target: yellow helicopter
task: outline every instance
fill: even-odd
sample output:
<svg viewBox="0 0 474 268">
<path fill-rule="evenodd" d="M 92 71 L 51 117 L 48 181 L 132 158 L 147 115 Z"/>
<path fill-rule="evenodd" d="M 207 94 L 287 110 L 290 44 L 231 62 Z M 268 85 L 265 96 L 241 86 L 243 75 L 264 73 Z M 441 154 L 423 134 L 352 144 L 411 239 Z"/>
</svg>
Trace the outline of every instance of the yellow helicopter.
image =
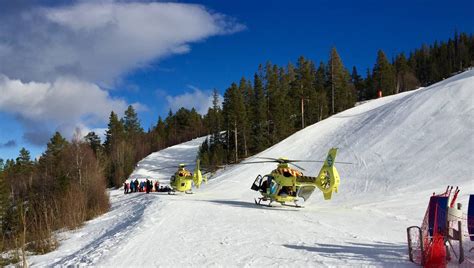
<svg viewBox="0 0 474 268">
<path fill-rule="evenodd" d="M 340 182 L 340 177 L 336 168 L 334 165 L 337 152 L 337 148 L 331 148 L 328 153 L 327 157 L 325 161 L 306 160 L 291 160 L 284 158 L 274 159 L 276 158 L 258 157 L 261 159 L 265 159 L 265 161 L 246 162 L 240 164 L 249 164 L 275 162 L 278 163 L 278 167 L 269 174 L 263 176 L 258 175 L 251 187 L 252 190 L 259 192 L 262 196 L 255 200 L 256 204 L 261 205 L 261 202 L 270 201 L 266 206 L 271 206 L 272 202 L 277 202 L 283 205 L 290 205 L 287 203 L 294 203 L 294 206 L 301 207 L 299 203 L 302 198 L 305 202 L 317 187 L 323 194 L 325 200 L 331 199 L 332 193 L 335 192 L 337 193 Z M 304 176 L 302 172 L 289 167 L 289 163 L 302 170 L 303 168 L 295 164 L 295 162 L 323 162 L 323 165 L 317 177 Z M 339 162 L 337 163 L 352 164 L 345 162 Z"/>
<path fill-rule="evenodd" d="M 207 178 L 202 176 L 200 168 L 200 162 L 198 159 L 193 173 L 186 169 L 187 164 L 178 164 L 178 170 L 171 176 L 170 181 L 170 187 L 165 187 L 163 191 L 165 191 L 169 194 L 173 194 L 176 192 L 183 192 L 187 194 L 192 194 L 192 189 L 193 183 L 196 188 L 199 188 L 203 181 L 207 183 Z M 158 169 L 153 170 L 161 170 L 171 168 L 176 168 L 175 167 L 166 167 Z"/>
</svg>

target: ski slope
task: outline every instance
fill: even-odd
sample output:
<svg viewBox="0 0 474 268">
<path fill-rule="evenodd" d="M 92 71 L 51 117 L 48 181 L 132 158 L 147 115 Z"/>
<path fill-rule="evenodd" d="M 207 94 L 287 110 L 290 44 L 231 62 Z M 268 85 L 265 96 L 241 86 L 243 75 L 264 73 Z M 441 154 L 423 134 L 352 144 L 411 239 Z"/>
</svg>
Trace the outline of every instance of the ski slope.
<svg viewBox="0 0 474 268">
<path fill-rule="evenodd" d="M 459 200 L 466 208 L 468 194 L 474 192 L 474 71 L 469 71 L 428 87 L 371 101 L 338 114 L 302 130 L 257 156 L 286 157 L 296 159 L 324 159 L 330 147 L 339 147 L 337 161 L 353 162 L 353 165 L 337 165 L 341 178 L 339 192 L 329 201 L 325 201 L 320 192 L 315 191 L 303 209 L 284 207 L 258 207 L 252 201 L 258 194 L 249 189 L 256 175 L 269 173 L 276 164 L 243 165 L 229 167 L 221 171 L 192 195 L 167 195 L 138 193 L 125 195 L 119 190 L 110 191 L 112 208 L 110 212 L 89 222 L 81 229 L 60 233 L 61 245 L 56 251 L 40 256 L 30 256 L 29 261 L 32 266 L 89 265 L 123 267 L 162 266 L 251 266 L 374 267 L 415 267 L 408 261 L 406 241 L 406 227 L 421 224 L 429 197 L 434 192 L 443 192 L 447 184 L 461 186 Z M 202 138 L 155 152 L 140 162 L 132 177 L 148 176 L 158 178 L 168 178 L 174 170 L 150 170 L 183 162 L 193 162 Z M 302 162 L 306 175 L 316 175 L 321 166 Z"/>
</svg>

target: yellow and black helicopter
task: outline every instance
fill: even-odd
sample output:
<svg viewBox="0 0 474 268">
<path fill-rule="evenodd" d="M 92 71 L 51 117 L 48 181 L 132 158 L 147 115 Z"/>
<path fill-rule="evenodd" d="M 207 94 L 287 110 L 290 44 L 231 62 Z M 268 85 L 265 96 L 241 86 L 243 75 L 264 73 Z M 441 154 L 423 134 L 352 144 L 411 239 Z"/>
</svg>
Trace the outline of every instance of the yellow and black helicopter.
<svg viewBox="0 0 474 268">
<path fill-rule="evenodd" d="M 292 160 L 284 158 L 279 158 L 257 157 L 266 160 L 251 162 L 245 162 L 239 164 L 250 164 L 274 162 L 278 163 L 278 167 L 269 174 L 263 176 L 258 175 L 251 187 L 251 189 L 260 193 L 262 197 L 255 199 L 255 203 L 259 205 L 263 202 L 270 201 L 266 206 L 271 206 L 272 202 L 277 202 L 283 205 L 290 205 L 287 203 L 294 203 L 294 206 L 301 207 L 299 203 L 301 200 L 306 201 L 317 187 L 322 192 L 325 200 L 331 199 L 332 193 L 335 192 L 337 193 L 340 182 L 340 177 L 336 168 L 334 165 L 337 152 L 337 148 L 332 148 L 329 151 L 325 161 L 307 160 Z M 306 176 L 300 171 L 289 167 L 289 163 L 302 170 L 305 169 L 295 164 L 295 162 L 322 162 L 324 163 L 317 177 Z M 337 163 L 352 164 L 345 162 L 339 162 Z"/>
<path fill-rule="evenodd" d="M 194 171 L 192 172 L 185 168 L 191 164 L 184 164 L 182 163 L 178 165 L 178 170 L 172 175 L 170 179 L 170 187 L 161 188 L 163 192 L 168 192 L 168 194 L 173 194 L 176 192 L 183 192 L 187 194 L 192 194 L 192 186 L 199 188 L 203 181 L 207 183 L 207 178 L 204 176 L 203 178 L 200 168 L 200 162 L 201 161 L 197 160 Z M 171 167 L 166 167 L 152 170 L 154 171 L 172 168 L 176 168 L 176 166 Z"/>
</svg>

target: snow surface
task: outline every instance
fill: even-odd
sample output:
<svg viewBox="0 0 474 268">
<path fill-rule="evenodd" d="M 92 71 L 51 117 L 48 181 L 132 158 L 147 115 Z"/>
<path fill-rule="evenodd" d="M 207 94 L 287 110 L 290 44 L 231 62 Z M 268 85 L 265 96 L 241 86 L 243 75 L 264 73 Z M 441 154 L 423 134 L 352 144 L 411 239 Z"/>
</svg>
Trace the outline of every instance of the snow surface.
<svg viewBox="0 0 474 268">
<path fill-rule="evenodd" d="M 353 161 L 354 165 L 337 165 L 341 178 L 339 192 L 329 201 L 324 200 L 321 193 L 316 191 L 303 209 L 284 207 L 257 207 L 252 200 L 259 194 L 249 189 L 256 175 L 269 173 L 276 165 L 269 164 L 232 166 L 221 171 L 192 195 L 133 194 L 125 195 L 119 190 L 110 191 L 112 207 L 110 212 L 86 223 L 84 227 L 74 231 L 60 233 L 61 245 L 56 251 L 40 256 L 31 256 L 28 261 L 34 266 L 77 265 L 89 265 L 123 267 L 152 266 L 262 266 L 362 267 L 415 267 L 407 260 L 406 227 L 421 224 L 429 197 L 434 192 L 443 192 L 447 185 L 458 185 L 462 189 L 459 198 L 466 211 L 468 195 L 474 192 L 474 71 L 469 71 L 428 87 L 375 100 L 345 111 L 304 129 L 258 155 L 270 157 L 286 157 L 296 159 L 324 159 L 330 147 L 340 148 L 336 161 Z M 132 177 L 148 176 L 161 179 L 169 177 L 174 170 L 149 171 L 165 166 L 194 161 L 201 138 L 154 153 L 140 162 Z M 321 166 L 303 162 L 307 175 L 316 175 Z"/>
</svg>

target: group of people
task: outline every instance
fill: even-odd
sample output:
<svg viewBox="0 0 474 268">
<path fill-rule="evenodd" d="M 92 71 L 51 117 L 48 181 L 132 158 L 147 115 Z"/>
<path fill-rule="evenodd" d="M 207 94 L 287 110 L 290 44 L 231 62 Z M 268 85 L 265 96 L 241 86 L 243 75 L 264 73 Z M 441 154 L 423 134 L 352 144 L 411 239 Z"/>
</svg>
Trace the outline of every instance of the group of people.
<svg viewBox="0 0 474 268">
<path fill-rule="evenodd" d="M 125 194 L 137 192 L 144 192 L 148 193 L 152 191 L 153 191 L 153 187 L 155 187 L 155 189 L 159 189 L 159 181 L 157 180 L 154 185 L 152 181 L 153 180 L 146 179 L 146 181 L 135 179 L 136 180 L 130 180 L 130 182 L 126 181 L 124 183 L 124 192 Z"/>
<path fill-rule="evenodd" d="M 147 194 L 154 191 L 155 192 L 168 192 L 172 189 L 168 186 L 164 186 L 166 187 L 160 186 L 160 184 L 158 180 L 156 180 L 153 184 L 153 181 L 148 179 L 144 180 L 140 180 L 136 179 L 134 180 L 130 179 L 130 181 L 125 181 L 124 184 L 124 194 L 132 193 L 137 192 L 146 192 Z"/>
</svg>

